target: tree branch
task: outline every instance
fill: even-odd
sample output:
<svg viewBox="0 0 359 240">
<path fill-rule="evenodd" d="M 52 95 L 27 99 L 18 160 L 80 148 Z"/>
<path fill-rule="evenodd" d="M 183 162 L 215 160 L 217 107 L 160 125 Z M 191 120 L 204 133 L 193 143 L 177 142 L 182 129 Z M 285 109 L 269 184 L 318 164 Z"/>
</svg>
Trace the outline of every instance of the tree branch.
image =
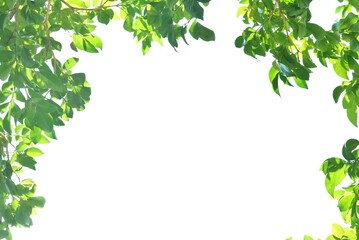
<svg viewBox="0 0 359 240">
<path fill-rule="evenodd" d="M 108 5 L 106 6 L 107 1 L 106 1 L 102 4 L 100 6 L 92 8 L 85 8 L 73 6 L 64 0 L 62 0 L 60 1 L 68 7 L 74 10 L 85 11 L 98 11 L 102 9 L 117 7 L 123 6 L 122 5 L 122 3 L 112 4 L 114 5 Z"/>
</svg>

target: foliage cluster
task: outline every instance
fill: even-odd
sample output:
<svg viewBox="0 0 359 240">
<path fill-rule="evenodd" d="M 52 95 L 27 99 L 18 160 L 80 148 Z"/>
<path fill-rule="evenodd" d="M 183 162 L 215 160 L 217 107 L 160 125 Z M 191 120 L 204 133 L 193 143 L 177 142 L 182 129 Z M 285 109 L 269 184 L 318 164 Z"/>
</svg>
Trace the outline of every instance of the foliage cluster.
<svg viewBox="0 0 359 240">
<path fill-rule="evenodd" d="M 148 52 L 153 42 L 163 43 L 164 38 L 176 50 L 181 39 L 186 43 L 188 34 L 194 38 L 209 41 L 215 41 L 215 32 L 203 25 L 204 9 L 211 0 L 0 0 L 0 78 L 1 82 L 0 107 L 0 239 L 11 239 L 11 226 L 32 226 L 31 216 L 37 207 L 44 207 L 45 199 L 35 195 L 36 185 L 31 179 L 20 179 L 19 174 L 26 169 L 36 170 L 36 157 L 43 154 L 37 145 L 49 143 L 51 139 L 56 139 L 55 126 L 61 126 L 74 116 L 74 110 L 85 110 L 85 105 L 90 99 L 91 90 L 85 74 L 74 72 L 73 68 L 80 59 L 71 56 L 62 63 L 56 56 L 63 48 L 62 43 L 53 37 L 53 33 L 66 31 L 71 37 L 71 50 L 95 53 L 102 49 L 102 42 L 100 37 L 93 33 L 98 24 L 107 24 L 113 20 L 122 21 L 124 30 L 130 32 L 137 41 L 141 43 L 143 55 Z M 341 102 L 351 123 L 357 127 L 358 122 L 359 90 L 359 2 L 355 0 L 338 0 L 337 14 L 339 18 L 328 31 L 311 21 L 310 0 L 240 0 L 237 14 L 248 27 L 235 39 L 234 44 L 237 48 L 243 48 L 244 53 L 255 58 L 270 54 L 275 58 L 269 72 L 269 79 L 275 93 L 280 94 L 279 84 L 290 85 L 294 83 L 301 88 L 307 88 L 312 71 L 319 63 L 325 67 L 332 66 L 336 74 L 343 79 L 342 84 L 334 89 L 333 96 L 335 102 Z M 330 195 L 338 200 L 338 206 L 344 221 L 350 225 L 346 228 L 334 223 L 332 233 L 327 239 L 359 239 L 359 219 L 358 215 L 359 185 L 359 140 L 349 139 L 343 147 L 343 158 L 328 158 L 321 167 L 326 177 L 325 185 Z M 344 179 L 350 180 L 350 185 L 338 189 Z M 313 239 L 305 235 L 306 240 Z"/>
</svg>

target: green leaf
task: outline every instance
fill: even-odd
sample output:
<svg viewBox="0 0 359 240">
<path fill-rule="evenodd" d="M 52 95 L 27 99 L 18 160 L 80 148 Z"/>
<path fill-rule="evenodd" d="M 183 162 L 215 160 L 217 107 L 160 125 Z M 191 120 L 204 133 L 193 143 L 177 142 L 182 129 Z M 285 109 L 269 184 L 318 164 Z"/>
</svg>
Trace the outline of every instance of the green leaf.
<svg viewBox="0 0 359 240">
<path fill-rule="evenodd" d="M 3 175 L 4 174 L 0 174 L 0 194 L 9 193 L 10 191 L 7 186 Z"/>
<path fill-rule="evenodd" d="M 29 50 L 26 48 L 20 48 L 19 52 L 19 56 L 21 61 L 24 66 L 28 68 L 32 68 L 36 66 L 37 65 Z"/>
<path fill-rule="evenodd" d="M 0 230 L 0 239 L 4 239 L 8 237 L 9 236 L 9 232 L 4 230 Z"/>
<path fill-rule="evenodd" d="M 59 92 L 63 92 L 65 89 L 65 87 L 61 79 L 62 78 L 60 78 L 51 72 L 46 69 L 44 69 L 40 68 L 40 71 L 35 73 L 38 78 L 46 85 L 46 87 L 50 88 L 55 91 Z"/>
<path fill-rule="evenodd" d="M 325 38 L 326 34 L 326 31 L 320 26 L 316 24 L 312 23 L 307 23 L 307 27 L 311 34 L 313 34 L 313 35 L 317 40 L 321 40 Z"/>
<path fill-rule="evenodd" d="M 86 8 L 88 7 L 84 1 L 80 0 L 67 0 L 67 3 L 74 7 L 82 8 Z"/>
<path fill-rule="evenodd" d="M 34 157 L 40 156 L 44 154 L 41 150 L 35 147 L 30 147 L 32 148 L 28 148 L 25 152 L 27 156 Z"/>
<path fill-rule="evenodd" d="M 104 9 L 106 10 L 102 10 L 97 13 L 97 18 L 99 22 L 107 25 L 114 16 L 114 13 L 112 9 Z"/>
<path fill-rule="evenodd" d="M 352 108 L 356 108 L 357 105 L 356 102 L 355 94 L 353 92 L 349 91 L 344 95 L 342 102 L 343 108 L 346 109 Z"/>
<path fill-rule="evenodd" d="M 236 16 L 238 17 L 242 15 L 247 12 L 248 8 L 248 6 L 242 6 L 238 8 Z"/>
<path fill-rule="evenodd" d="M 30 217 L 32 210 L 33 209 L 29 206 L 23 204 L 19 204 L 21 205 L 17 208 L 15 216 L 15 219 L 17 223 L 22 225 L 28 227 L 32 225 L 32 221 Z"/>
<path fill-rule="evenodd" d="M 0 62 L 11 62 L 15 60 L 15 56 L 14 52 L 5 50 L 0 50 Z"/>
<path fill-rule="evenodd" d="M 3 80 L 7 80 L 7 79 L 9 76 L 13 67 L 13 63 L 9 62 L 11 63 L 6 63 L 0 64 L 0 79 Z"/>
<path fill-rule="evenodd" d="M 303 63 L 305 67 L 310 68 L 315 68 L 316 66 L 313 62 L 308 52 L 309 51 L 303 51 L 302 53 Z"/>
<path fill-rule="evenodd" d="M 333 65 L 334 70 L 338 76 L 339 76 L 345 79 L 349 79 L 347 73 L 347 71 L 343 66 L 340 61 L 335 61 L 335 63 Z"/>
<path fill-rule="evenodd" d="M 192 17 L 197 18 L 203 20 L 204 11 L 202 7 L 199 4 L 197 0 L 186 0 L 185 2 L 184 0 L 184 5 L 187 12 L 191 14 Z"/>
<path fill-rule="evenodd" d="M 356 139 L 350 139 L 346 141 L 346 142 L 343 146 L 342 150 L 342 154 L 345 159 L 349 161 L 355 159 L 355 157 L 352 152 L 359 146 L 359 141 Z"/>
<path fill-rule="evenodd" d="M 307 235 L 305 235 L 303 239 L 304 240 L 313 240 L 313 238 Z"/>
<path fill-rule="evenodd" d="M 341 212 L 345 212 L 349 210 L 353 202 L 355 195 L 356 194 L 350 194 L 346 195 L 340 198 L 338 202 L 338 208 L 339 208 Z"/>
<path fill-rule="evenodd" d="M 37 163 L 34 159 L 34 158 L 29 156 L 23 155 L 18 155 L 16 159 L 16 161 L 22 165 L 23 166 L 33 170 L 36 170 L 36 163 Z"/>
<path fill-rule="evenodd" d="M 84 40 L 82 35 L 77 34 L 73 34 L 72 39 L 73 37 L 73 43 L 75 46 L 77 48 L 81 50 L 84 50 Z"/>
<path fill-rule="evenodd" d="M 332 234 L 336 237 L 340 239 L 341 239 L 344 233 L 344 229 L 338 224 L 333 224 L 332 227 Z"/>
<path fill-rule="evenodd" d="M 306 81 L 296 77 L 294 77 L 294 79 L 297 85 L 298 86 L 305 89 L 308 89 L 308 85 L 307 85 Z"/>
<path fill-rule="evenodd" d="M 336 186 L 340 184 L 342 182 L 346 175 L 345 172 L 344 167 L 340 169 L 339 169 L 335 172 L 330 172 L 327 176 L 325 180 L 325 185 L 328 193 L 333 197 L 334 195 L 334 191 Z"/>
<path fill-rule="evenodd" d="M 65 63 L 63 65 L 64 68 L 68 70 L 70 70 L 72 68 L 78 63 L 79 59 L 80 58 L 73 57 L 68 59 L 67 59 Z"/>
<path fill-rule="evenodd" d="M 342 86 L 337 86 L 333 91 L 333 98 L 336 104 L 337 103 L 338 103 L 340 97 L 343 92 L 344 92 L 345 88 Z"/>
<path fill-rule="evenodd" d="M 355 52 L 359 51 L 359 41 L 354 37 L 352 37 L 350 41 L 350 49 Z"/>
<path fill-rule="evenodd" d="M 356 108 L 351 108 L 347 109 L 347 116 L 350 121 L 353 125 L 357 127 L 357 108 L 355 107 Z"/>
<path fill-rule="evenodd" d="M 269 79 L 272 85 L 273 90 L 276 94 L 280 96 L 280 94 L 278 84 L 278 80 L 279 70 L 273 66 L 270 68 L 269 75 Z"/>
<path fill-rule="evenodd" d="M 299 64 L 296 64 L 295 67 L 295 69 L 293 69 L 295 75 L 302 80 L 309 80 L 309 75 L 311 71 L 306 67 L 303 66 Z"/>
<path fill-rule="evenodd" d="M 196 21 L 194 21 L 191 26 L 189 31 L 193 38 L 197 39 L 200 38 L 205 41 L 214 41 L 215 39 L 215 33 L 211 30 L 201 24 Z"/>
<path fill-rule="evenodd" d="M 358 12 L 359 10 L 359 1 L 355 0 L 348 0 L 351 5 L 355 7 Z"/>
<path fill-rule="evenodd" d="M 340 35 L 336 33 L 330 32 L 326 32 L 326 39 L 328 40 L 331 45 L 335 45 L 339 43 L 340 41 Z"/>
<path fill-rule="evenodd" d="M 33 207 L 38 207 L 43 208 L 45 204 L 46 201 L 44 197 L 32 197 L 28 199 L 29 204 Z"/>
<path fill-rule="evenodd" d="M 243 47 L 244 41 L 244 40 L 243 36 L 238 36 L 235 41 L 235 47 L 239 48 Z"/>
<path fill-rule="evenodd" d="M 86 44 L 87 42 L 91 44 L 93 46 L 98 49 L 102 49 L 103 45 L 102 41 L 98 36 L 94 35 L 88 35 L 86 36 L 85 36 L 84 40 L 85 40 L 84 44 L 84 48 L 87 52 L 86 48 L 87 46 Z"/>
<path fill-rule="evenodd" d="M 8 14 L 6 13 L 2 13 L 4 14 L 0 14 L 0 29 L 3 30 L 4 30 L 5 27 L 8 21 Z"/>
</svg>

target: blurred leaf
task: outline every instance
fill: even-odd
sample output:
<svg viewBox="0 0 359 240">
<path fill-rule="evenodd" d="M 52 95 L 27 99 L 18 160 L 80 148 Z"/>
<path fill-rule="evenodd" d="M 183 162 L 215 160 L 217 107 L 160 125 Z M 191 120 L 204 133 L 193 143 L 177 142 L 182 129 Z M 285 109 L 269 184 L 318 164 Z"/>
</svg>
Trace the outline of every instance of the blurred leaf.
<svg viewBox="0 0 359 240">
<path fill-rule="evenodd" d="M 29 148 L 25 151 L 26 155 L 31 157 L 35 157 L 43 155 L 43 152 L 39 149 L 35 147 L 30 147 L 32 148 Z"/>
</svg>

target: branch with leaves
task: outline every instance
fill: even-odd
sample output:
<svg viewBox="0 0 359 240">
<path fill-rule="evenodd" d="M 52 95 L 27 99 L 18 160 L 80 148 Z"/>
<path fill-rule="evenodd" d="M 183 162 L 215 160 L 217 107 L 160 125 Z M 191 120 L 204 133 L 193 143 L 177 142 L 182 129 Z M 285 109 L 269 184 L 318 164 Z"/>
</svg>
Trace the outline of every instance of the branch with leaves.
<svg viewBox="0 0 359 240">
<path fill-rule="evenodd" d="M 107 24 L 114 20 L 122 21 L 124 30 L 130 32 L 141 45 L 143 54 L 147 54 L 154 41 L 163 44 L 164 38 L 176 50 L 182 40 L 187 43 L 186 36 L 190 35 L 195 39 L 215 41 L 215 33 L 204 25 L 204 9 L 211 0 L 159 0 L 155 1 L 139 0 L 134 1 L 90 0 L 8 0 L 0 2 L 0 103 L 0 208 L 0 239 L 11 239 L 10 227 L 23 226 L 28 227 L 32 225 L 31 215 L 35 208 L 44 207 L 45 199 L 36 195 L 36 185 L 32 179 L 20 179 L 21 171 L 36 169 L 36 157 L 42 155 L 39 145 L 49 143 L 51 139 L 56 139 L 56 128 L 72 118 L 75 110 L 82 111 L 90 99 L 91 89 L 85 74 L 74 72 L 74 68 L 80 59 L 75 56 L 70 56 L 62 63 L 56 57 L 56 51 L 60 52 L 63 48 L 62 43 L 52 37 L 54 32 L 65 31 L 71 34 L 71 47 L 75 52 L 81 50 L 91 53 L 98 53 L 102 48 L 102 42 L 100 37 L 94 34 L 97 24 Z M 357 126 L 357 109 L 359 105 L 359 4 L 357 0 L 342 0 L 336 11 L 342 15 L 330 30 L 326 30 L 316 23 L 311 22 L 310 4 L 312 0 L 241 0 L 238 14 L 248 26 L 235 41 L 235 46 L 243 49 L 245 54 L 255 58 L 271 54 L 275 59 L 269 71 L 269 79 L 275 93 L 280 94 L 279 83 L 292 86 L 292 82 L 302 88 L 307 88 L 312 70 L 317 67 L 316 61 L 326 67 L 331 64 L 338 77 L 343 79 L 342 84 L 333 90 L 333 96 L 335 103 L 341 101 L 351 123 Z M 359 144 L 357 140 L 350 139 L 343 147 L 343 158 L 330 158 L 323 163 L 322 170 L 326 176 L 326 186 L 329 194 L 339 201 L 339 208 L 348 227 L 344 228 L 337 224 L 333 224 L 333 234 L 326 239 L 357 239 L 359 222 L 357 205 L 359 200 L 358 181 Z M 352 180 L 352 185 L 339 189 L 338 187 L 346 177 Z M 9 145 L 15 149 L 11 154 L 8 149 Z M 305 235 L 306 240 L 313 239 Z"/>
</svg>

